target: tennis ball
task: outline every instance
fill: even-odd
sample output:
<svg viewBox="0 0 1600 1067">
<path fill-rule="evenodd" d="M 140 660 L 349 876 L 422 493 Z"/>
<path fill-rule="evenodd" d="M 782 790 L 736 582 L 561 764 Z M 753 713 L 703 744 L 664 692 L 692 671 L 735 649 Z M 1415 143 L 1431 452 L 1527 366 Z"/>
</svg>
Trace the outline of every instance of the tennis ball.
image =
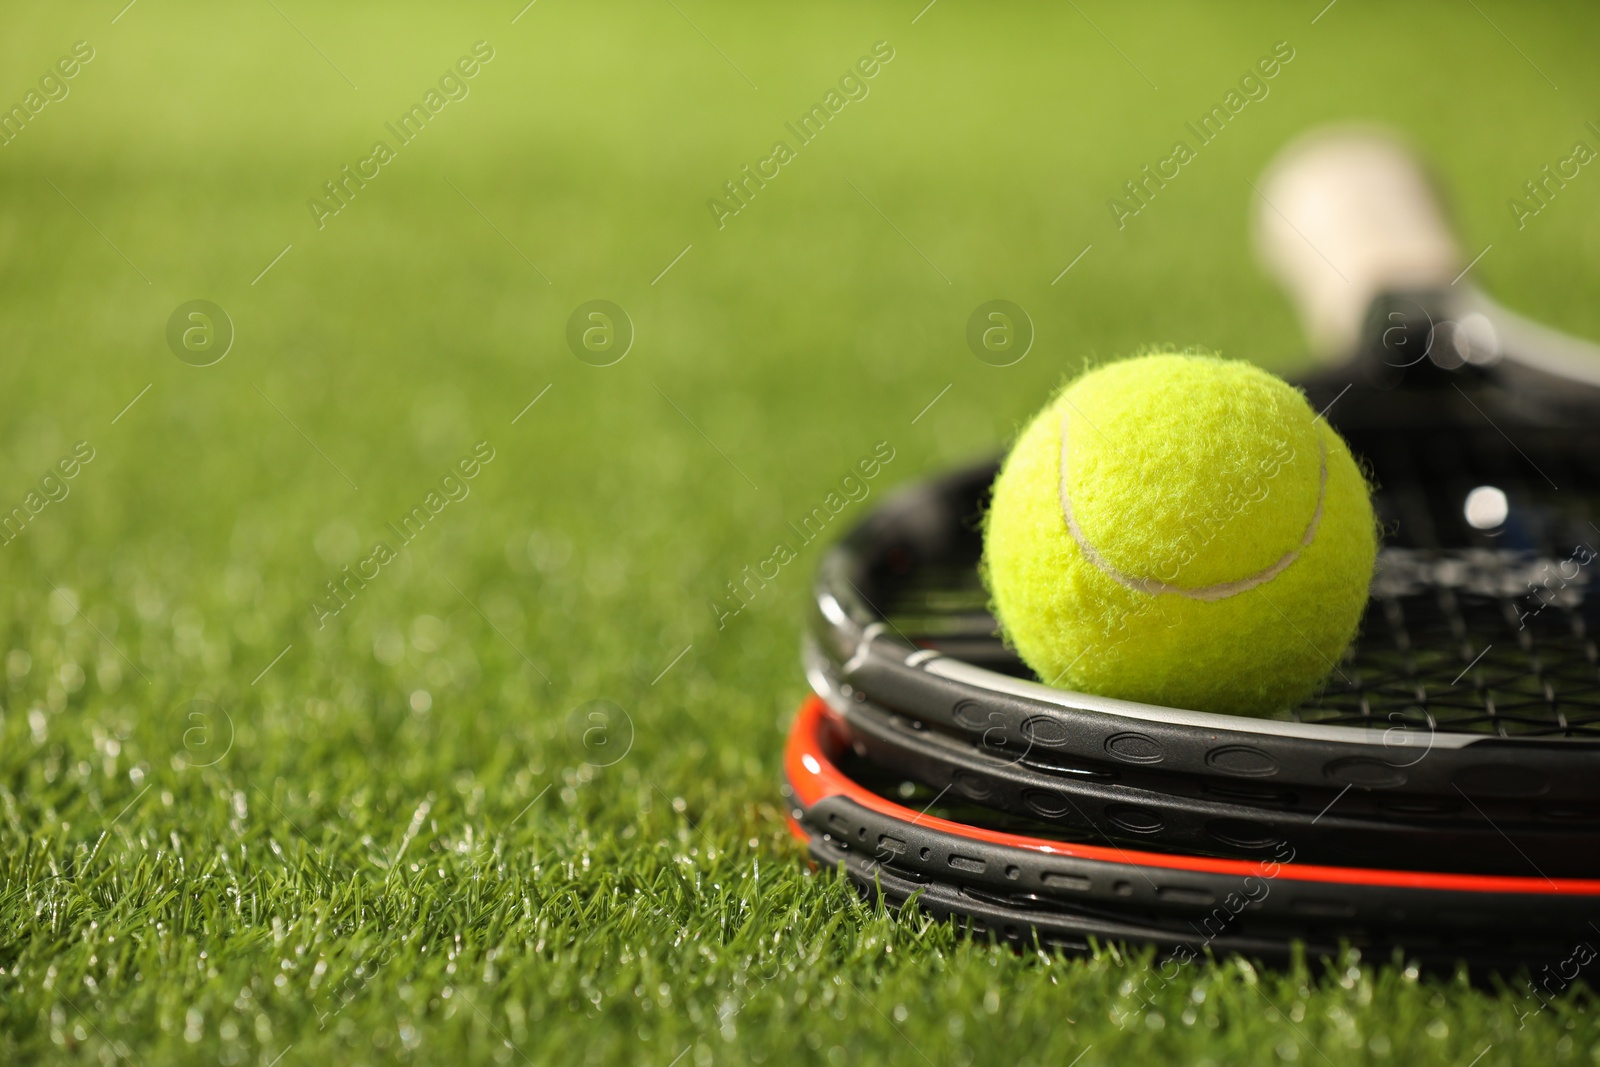
<svg viewBox="0 0 1600 1067">
<path fill-rule="evenodd" d="M 1042 681 L 1062 688 L 1178 708 L 1256 715 L 1280 712 L 1309 697 L 1335 667 L 1361 621 L 1376 552 L 1377 531 L 1366 482 L 1343 441 L 1292 386 L 1251 364 L 1206 356 L 1162 353 L 1108 364 L 1071 382 L 1025 427 L 997 477 L 984 527 L 984 577 L 1005 639 Z"/>
</svg>

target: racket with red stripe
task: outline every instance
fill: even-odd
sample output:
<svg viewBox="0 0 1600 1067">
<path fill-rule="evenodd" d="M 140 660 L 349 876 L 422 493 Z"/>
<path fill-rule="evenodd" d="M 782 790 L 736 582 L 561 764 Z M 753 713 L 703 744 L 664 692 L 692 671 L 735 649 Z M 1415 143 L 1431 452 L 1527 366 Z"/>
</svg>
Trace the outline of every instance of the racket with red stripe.
<svg viewBox="0 0 1600 1067">
<path fill-rule="evenodd" d="M 957 908 L 962 900 L 1026 910 L 1030 902 L 1165 929 L 1245 893 L 1247 902 L 1228 929 L 1270 939 L 1341 937 L 1476 952 L 1473 936 L 1540 944 L 1588 928 L 1600 871 L 1600 590 L 1600 348 L 1509 313 L 1462 280 L 1461 259 L 1415 165 L 1382 139 L 1341 134 L 1297 146 L 1263 181 L 1260 233 L 1265 256 L 1297 298 L 1315 345 L 1338 355 L 1301 380 L 1310 399 L 1370 467 L 1385 538 L 1360 635 L 1315 699 L 1266 719 L 1143 704 L 1046 687 L 1001 643 L 978 572 L 981 518 L 996 465 L 988 463 L 901 491 L 834 547 L 819 564 L 806 656 L 808 677 L 837 713 L 814 701 L 798 723 L 788 771 L 798 814 L 818 854 L 845 855 L 858 877 L 873 863 Z M 905 781 L 936 802 L 924 813 L 885 796 L 884 774 Z M 1244 879 L 1276 858 L 1270 894 L 1250 899 Z"/>
<path fill-rule="evenodd" d="M 1595 833 L 1600 823 L 1595 771 L 1600 768 L 1600 599 L 1594 594 L 1600 535 L 1600 348 L 1512 316 L 1475 291 L 1423 271 L 1417 238 L 1400 250 L 1371 249 L 1336 287 L 1376 295 L 1344 361 L 1317 370 L 1301 384 L 1372 471 L 1385 540 L 1360 637 L 1317 698 L 1272 719 L 1202 713 L 1055 689 L 1040 683 L 1001 642 L 978 574 L 979 524 L 995 469 L 990 463 L 906 490 L 870 517 L 822 559 L 815 584 L 812 646 L 841 693 L 1018 759 L 1133 778 L 1165 773 L 1211 782 L 1237 800 L 1270 808 L 1291 792 L 1301 805 L 1360 802 L 1370 812 Z M 1330 204 L 1333 221 L 1362 216 L 1362 204 L 1338 204 L 1341 187 L 1312 197 L 1297 160 L 1327 179 L 1330 163 L 1299 149 L 1266 185 L 1289 204 Z M 1299 229 L 1319 235 L 1364 230 L 1298 217 Z M 1379 194 L 1348 181 L 1352 196 Z"/>
<path fill-rule="evenodd" d="M 1525 874 L 1532 869 L 1551 876 L 1600 877 L 1600 828 L 1520 817 L 1487 799 L 1465 813 L 1441 814 L 1367 792 L 1280 790 L 1267 799 L 1260 790 L 1239 793 L 1202 778 L 1166 774 L 1116 774 L 1084 766 L 1067 773 L 1060 765 L 974 745 L 964 737 L 888 711 L 864 699 L 845 699 L 820 665 L 813 665 L 813 683 L 849 728 L 854 753 L 884 770 L 924 785 L 923 793 L 949 804 L 966 803 L 1017 817 L 1043 836 L 1083 842 L 1241 858 L 1260 858 L 1291 845 L 1300 859 L 1317 863 L 1447 871 L 1459 869 L 1465 856 L 1479 873 Z"/>
<path fill-rule="evenodd" d="M 1291 846 L 1254 861 L 1144 851 L 1035 836 L 1012 824 L 1000 829 L 908 806 L 888 793 L 888 782 L 868 764 L 849 764 L 851 732 L 820 698 L 811 697 L 798 714 L 784 756 L 795 823 L 831 849 L 861 858 L 855 873 L 868 877 L 879 868 L 902 880 L 965 890 L 968 896 L 1024 909 L 1031 905 L 1071 909 L 1080 914 L 1164 930 L 1182 939 L 1225 933 L 1283 943 L 1308 937 L 1332 944 L 1462 946 L 1476 953 L 1494 942 L 1515 957 L 1530 958 L 1569 942 L 1600 912 L 1600 879 L 1565 879 L 1342 867 L 1302 863 Z"/>
</svg>

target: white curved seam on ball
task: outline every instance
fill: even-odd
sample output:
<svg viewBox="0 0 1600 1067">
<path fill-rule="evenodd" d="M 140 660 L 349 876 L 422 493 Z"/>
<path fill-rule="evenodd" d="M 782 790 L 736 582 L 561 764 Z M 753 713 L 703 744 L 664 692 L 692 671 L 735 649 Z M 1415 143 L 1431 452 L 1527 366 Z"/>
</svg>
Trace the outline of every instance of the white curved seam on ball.
<svg viewBox="0 0 1600 1067">
<path fill-rule="evenodd" d="M 1098 569 L 1125 587 L 1153 595 L 1172 594 L 1209 602 L 1228 598 L 1269 582 L 1297 560 L 1302 550 L 1314 541 L 1322 517 L 1328 476 L 1325 441 L 1319 433 L 1319 485 L 1316 506 L 1299 545 L 1285 553 L 1281 558 L 1260 572 L 1240 579 L 1192 589 L 1174 585 L 1154 578 L 1137 578 L 1123 573 L 1102 556 L 1084 534 L 1073 512 L 1068 486 L 1068 416 L 1063 412 L 1061 431 L 1059 498 L 1068 530 L 1087 560 Z"/>
</svg>

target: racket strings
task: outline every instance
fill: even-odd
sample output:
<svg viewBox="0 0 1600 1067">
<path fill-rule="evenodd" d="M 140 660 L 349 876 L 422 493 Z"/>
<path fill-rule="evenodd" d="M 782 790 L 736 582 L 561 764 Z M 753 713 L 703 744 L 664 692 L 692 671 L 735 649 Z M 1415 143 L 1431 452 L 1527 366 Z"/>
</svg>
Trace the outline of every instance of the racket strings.
<svg viewBox="0 0 1600 1067">
<path fill-rule="evenodd" d="M 1600 447 L 1572 435 L 1519 430 L 1519 444 L 1486 425 L 1481 432 L 1455 429 L 1349 434 L 1357 453 L 1382 458 L 1373 471 L 1378 487 L 1375 500 L 1387 541 L 1361 633 L 1325 691 L 1285 717 L 1311 724 L 1478 733 L 1504 737 L 1600 737 L 1600 660 L 1593 635 L 1600 629 L 1600 596 L 1594 593 L 1594 573 L 1600 565 L 1600 469 Z M 977 567 L 982 542 L 972 529 L 939 557 L 879 571 L 871 594 L 896 629 L 920 646 L 1002 673 L 1029 679 L 1032 674 L 1000 640 Z M 1485 484 L 1500 488 L 1513 505 L 1504 524 L 1490 531 L 1473 528 L 1463 513 L 1463 501 L 1472 490 Z"/>
<path fill-rule="evenodd" d="M 1382 458 L 1375 501 L 1389 540 L 1362 632 L 1344 675 L 1293 715 L 1298 721 L 1330 725 L 1409 726 L 1510 737 L 1600 737 L 1600 662 L 1592 636 L 1600 602 L 1593 592 L 1594 551 L 1600 532 L 1592 523 L 1600 477 L 1591 442 L 1542 431 L 1519 431 L 1520 445 L 1494 429 L 1352 435 L 1357 447 Z M 1467 519 L 1462 502 L 1480 486 L 1498 487 L 1512 504 L 1505 521 L 1492 529 L 1477 529 Z"/>
</svg>

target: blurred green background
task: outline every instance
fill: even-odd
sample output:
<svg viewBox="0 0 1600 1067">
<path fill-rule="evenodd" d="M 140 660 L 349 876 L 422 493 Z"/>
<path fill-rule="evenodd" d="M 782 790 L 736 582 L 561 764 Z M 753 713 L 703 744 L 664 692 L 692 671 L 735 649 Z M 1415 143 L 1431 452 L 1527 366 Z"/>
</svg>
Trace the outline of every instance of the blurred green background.
<svg viewBox="0 0 1600 1067">
<path fill-rule="evenodd" d="M 795 656 L 815 544 L 721 629 L 713 603 L 880 441 L 895 457 L 832 536 L 898 483 L 995 450 L 1065 374 L 1150 344 L 1203 345 L 1292 373 L 1303 349 L 1290 307 L 1252 260 L 1251 180 L 1282 145 L 1310 125 L 1361 118 L 1399 127 L 1438 168 L 1478 281 L 1519 312 L 1599 337 L 1600 179 L 1587 168 L 1520 231 L 1506 202 L 1600 121 L 1593 6 L 1489 3 L 1106 5 L 600 3 L 111 3 L 11 6 L 0 41 L 0 104 L 18 103 L 83 40 L 95 55 L 0 151 L 0 513 L 18 505 L 80 440 L 95 456 L 0 554 L 6 678 L 0 718 L 0 1060 L 159 1062 L 853 1062 L 1389 1061 L 1487 1064 L 1600 1057 L 1586 990 L 1517 1023 L 1526 1002 L 1350 960 L 1273 976 L 1236 964 L 1196 970 L 1148 1006 L 1132 995 L 1143 965 L 1114 952 L 1087 963 L 1011 955 L 861 907 L 831 876 L 809 877 L 780 819 L 778 751 L 804 684 Z M 1105 204 L 1281 40 L 1296 58 L 1143 212 L 1118 231 Z M 882 40 L 894 59 L 720 231 L 706 204 Z M 1003 369 L 976 360 L 963 336 L 972 308 L 997 297 L 1022 305 L 1038 331 L 1029 356 Z M 594 298 L 623 307 L 637 336 L 620 363 L 593 367 L 568 350 L 568 317 Z M 168 317 L 195 298 L 224 308 L 237 336 L 220 363 L 195 368 L 168 349 Z M 407 146 L 385 130 L 481 40 L 494 56 Z M 404 549 L 387 529 L 485 440 L 495 457 Z M 306 203 L 382 138 L 398 155 L 319 230 Z M 312 603 L 381 538 L 398 556 L 322 626 Z"/>
</svg>

